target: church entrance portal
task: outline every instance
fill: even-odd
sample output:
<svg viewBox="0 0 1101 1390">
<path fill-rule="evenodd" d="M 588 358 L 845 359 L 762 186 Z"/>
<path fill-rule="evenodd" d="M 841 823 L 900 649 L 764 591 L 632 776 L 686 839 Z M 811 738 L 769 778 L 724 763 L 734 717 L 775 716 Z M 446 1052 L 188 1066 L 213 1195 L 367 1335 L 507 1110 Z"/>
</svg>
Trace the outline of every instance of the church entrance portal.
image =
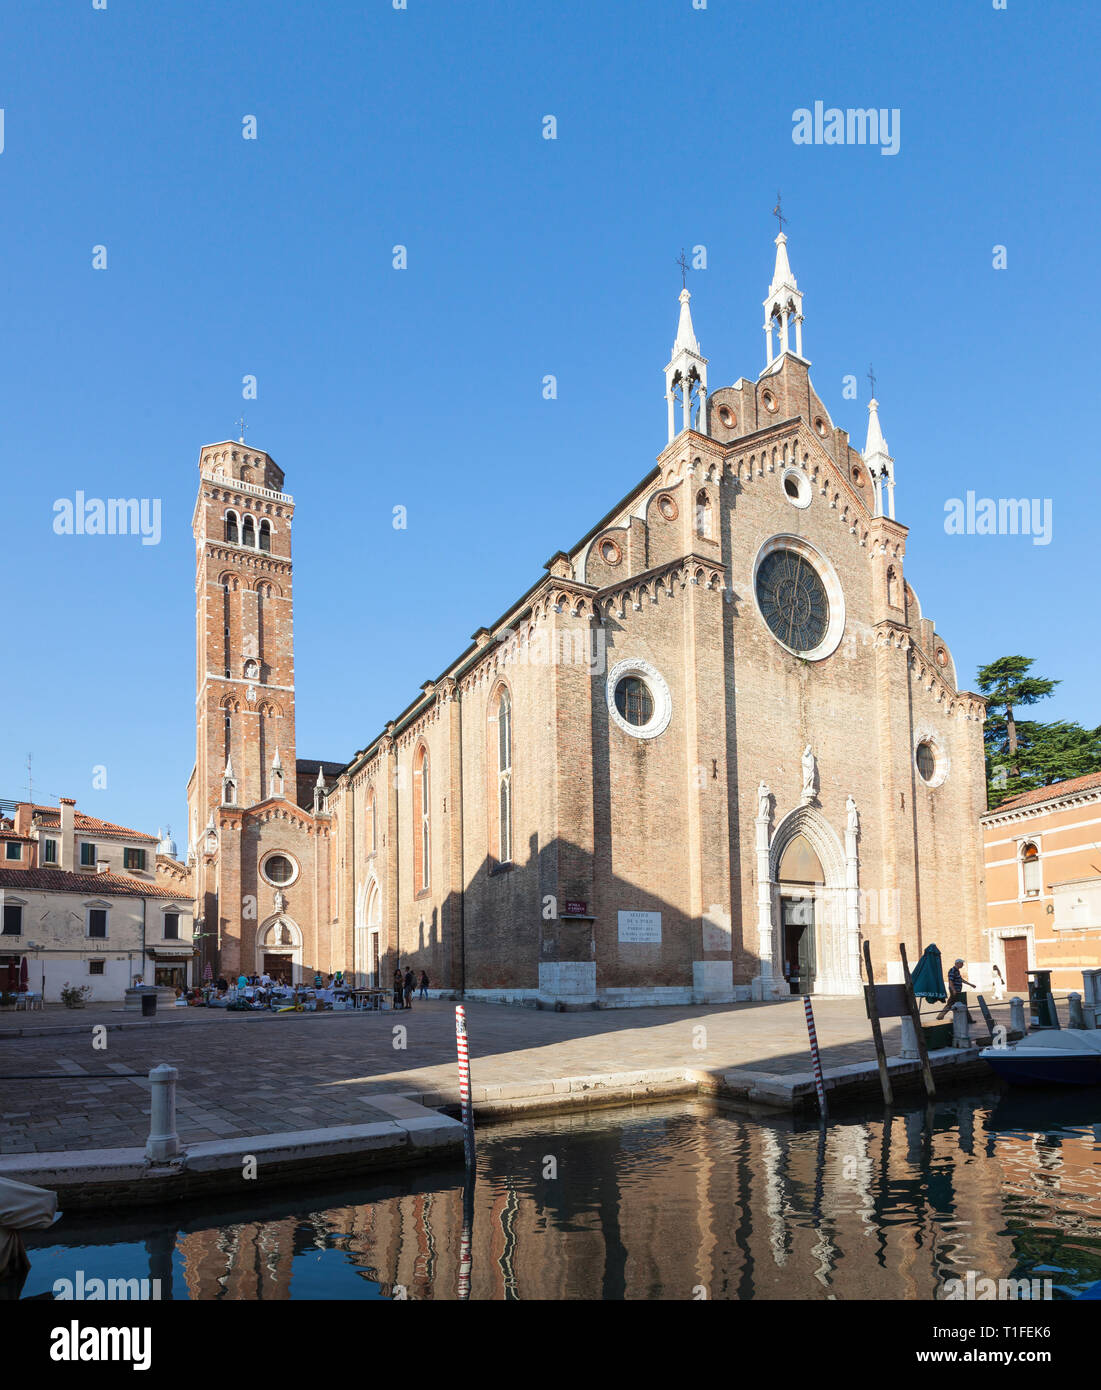
<svg viewBox="0 0 1101 1390">
<path fill-rule="evenodd" d="M 783 970 L 792 994 L 800 995 L 813 993 L 816 971 L 815 913 L 814 897 L 808 896 L 781 897 L 781 917 L 783 941 Z"/>
<path fill-rule="evenodd" d="M 285 984 L 292 984 L 293 964 L 291 955 L 276 954 L 265 952 L 263 959 L 263 971 L 273 979 Z"/>
</svg>

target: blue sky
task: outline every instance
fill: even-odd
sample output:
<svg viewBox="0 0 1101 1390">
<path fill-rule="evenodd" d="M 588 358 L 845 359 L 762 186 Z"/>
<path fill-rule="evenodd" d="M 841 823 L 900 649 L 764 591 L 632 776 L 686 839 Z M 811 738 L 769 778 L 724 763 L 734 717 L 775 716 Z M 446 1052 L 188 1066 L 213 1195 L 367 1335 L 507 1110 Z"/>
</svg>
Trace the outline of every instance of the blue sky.
<svg viewBox="0 0 1101 1390">
<path fill-rule="evenodd" d="M 1062 684 L 1042 714 L 1098 723 L 1097 474 L 1092 413 L 1097 371 L 1097 5 L 989 1 L 751 5 L 730 0 L 523 0 L 329 0 L 315 7 L 280 0 L 8 1 L 0 12 L 0 252 L 0 534 L 6 582 L 0 797 L 22 797 L 32 751 L 36 797 L 76 796 L 82 808 L 129 825 L 185 827 L 184 789 L 194 756 L 194 552 L 190 529 L 200 445 L 231 436 L 244 409 L 249 441 L 273 454 L 294 496 L 298 755 L 346 759 L 435 675 L 650 468 L 666 437 L 661 375 L 675 331 L 681 247 L 707 246 L 708 270 L 691 275 L 695 324 L 715 388 L 764 367 L 761 303 L 771 274 L 776 191 L 782 188 L 792 264 L 803 292 L 812 379 L 835 419 L 863 446 L 870 360 L 897 474 L 898 518 L 911 527 L 906 574 L 953 650 L 964 685 L 986 659 L 1022 651 Z M 76 494 L 162 499 L 162 541 L 53 534 L 53 503 Z M 944 534 L 945 499 L 976 495 L 1052 498 L 1053 540 Z M 814 105 L 899 108 L 901 149 L 793 144 L 793 111 Z M 408 270 L 391 268 L 394 244 L 408 246 Z M 244 375 L 258 377 L 258 400 L 241 400 Z M 845 374 L 858 376 L 859 399 L 842 399 Z M 542 399 L 544 375 L 558 377 L 558 400 Z M 258 140 L 241 139 L 244 116 L 257 117 Z M 93 246 L 107 246 L 107 270 L 92 269 Z M 545 115 L 557 117 L 558 139 L 541 138 Z M 397 504 L 408 507 L 408 529 L 391 526 Z M 1007 269 L 992 269 L 994 246 L 1006 246 Z"/>
</svg>

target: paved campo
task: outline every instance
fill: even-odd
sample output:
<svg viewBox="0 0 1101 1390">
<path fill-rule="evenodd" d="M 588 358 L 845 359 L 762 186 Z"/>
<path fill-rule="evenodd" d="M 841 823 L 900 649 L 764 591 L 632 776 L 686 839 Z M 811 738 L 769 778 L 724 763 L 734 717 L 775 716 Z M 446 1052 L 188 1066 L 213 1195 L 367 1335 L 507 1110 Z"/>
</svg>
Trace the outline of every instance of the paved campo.
<svg viewBox="0 0 1101 1390">
<path fill-rule="evenodd" d="M 456 1090 L 454 1005 L 446 1000 L 419 1001 L 410 1013 L 240 1014 L 198 1009 L 171 1011 L 159 1023 L 117 1028 L 133 1018 L 109 1008 L 6 1015 L 0 1021 L 0 1154 L 143 1145 L 148 1132 L 148 1070 L 163 1062 L 178 1067 L 177 1126 L 183 1144 L 391 1118 L 372 1106 L 372 1096 Z M 682 1067 L 719 1073 L 738 1068 L 777 1074 L 804 1072 L 810 1065 L 802 1000 L 781 1003 L 638 1008 L 566 1014 L 467 1002 L 473 1085 L 507 1085 L 637 1069 Z M 825 1069 L 875 1059 L 868 1024 L 860 999 L 819 999 L 813 1007 Z M 883 1025 L 888 1055 L 898 1053 L 898 1022 Z M 102 1050 L 93 1045 L 94 1025 L 107 1023 Z M 3 1037 L 5 1025 L 23 1028 L 23 1036 Z"/>
</svg>

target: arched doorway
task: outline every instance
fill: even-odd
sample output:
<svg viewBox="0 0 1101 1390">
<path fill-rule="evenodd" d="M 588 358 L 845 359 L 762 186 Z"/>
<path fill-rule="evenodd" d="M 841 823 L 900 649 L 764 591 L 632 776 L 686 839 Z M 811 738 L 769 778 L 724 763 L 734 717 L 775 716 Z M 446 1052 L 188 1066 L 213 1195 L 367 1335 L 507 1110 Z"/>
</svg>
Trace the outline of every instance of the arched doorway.
<svg viewBox="0 0 1101 1390">
<path fill-rule="evenodd" d="M 381 907 L 381 896 L 377 882 L 373 877 L 357 892 L 355 927 L 355 971 L 357 986 L 377 987 L 379 982 Z"/>
<path fill-rule="evenodd" d="M 817 976 L 817 932 L 823 928 L 816 911 L 816 902 L 825 886 L 825 875 L 819 859 L 805 835 L 797 832 L 788 843 L 779 861 L 778 868 L 780 952 L 778 957 L 783 975 L 792 994 L 812 994 Z"/>
<path fill-rule="evenodd" d="M 778 826 L 769 849 L 769 866 L 774 972 L 786 979 L 790 992 L 800 994 L 850 994 L 860 992 L 858 953 L 858 927 L 848 909 L 850 895 L 846 888 L 846 850 L 835 831 L 818 808 L 804 805 L 793 810 Z"/>
<path fill-rule="evenodd" d="M 258 933 L 259 954 L 261 958 L 261 968 L 265 973 L 286 983 L 298 983 L 301 979 L 302 953 L 302 933 L 297 924 L 285 914 L 279 914 L 263 923 Z"/>
</svg>

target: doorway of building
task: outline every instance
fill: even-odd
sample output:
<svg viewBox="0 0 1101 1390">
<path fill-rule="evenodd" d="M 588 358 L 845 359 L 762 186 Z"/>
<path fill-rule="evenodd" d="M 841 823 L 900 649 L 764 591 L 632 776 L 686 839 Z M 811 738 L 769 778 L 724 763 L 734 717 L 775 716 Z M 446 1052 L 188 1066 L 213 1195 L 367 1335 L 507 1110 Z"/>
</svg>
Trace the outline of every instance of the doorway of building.
<svg viewBox="0 0 1101 1390">
<path fill-rule="evenodd" d="M 370 944 L 369 967 L 369 985 L 373 988 L 379 987 L 380 977 L 380 933 L 377 929 L 370 932 L 369 940 Z"/>
<path fill-rule="evenodd" d="M 783 941 L 784 974 L 792 994 L 801 995 L 813 993 L 816 968 L 814 898 L 809 895 L 781 898 L 781 917 Z"/>
<path fill-rule="evenodd" d="M 272 979 L 288 985 L 292 983 L 292 961 L 291 956 L 264 952 L 263 969 Z"/>
<path fill-rule="evenodd" d="M 1026 936 L 1006 938 L 1003 940 L 1006 986 L 1010 993 L 1022 996 L 1026 995 L 1028 984 L 1027 976 L 1028 964 L 1028 941 Z"/>
<path fill-rule="evenodd" d="M 154 982 L 156 986 L 163 988 L 177 988 L 187 990 L 186 967 L 180 966 L 174 966 L 156 965 L 154 971 Z"/>
</svg>

